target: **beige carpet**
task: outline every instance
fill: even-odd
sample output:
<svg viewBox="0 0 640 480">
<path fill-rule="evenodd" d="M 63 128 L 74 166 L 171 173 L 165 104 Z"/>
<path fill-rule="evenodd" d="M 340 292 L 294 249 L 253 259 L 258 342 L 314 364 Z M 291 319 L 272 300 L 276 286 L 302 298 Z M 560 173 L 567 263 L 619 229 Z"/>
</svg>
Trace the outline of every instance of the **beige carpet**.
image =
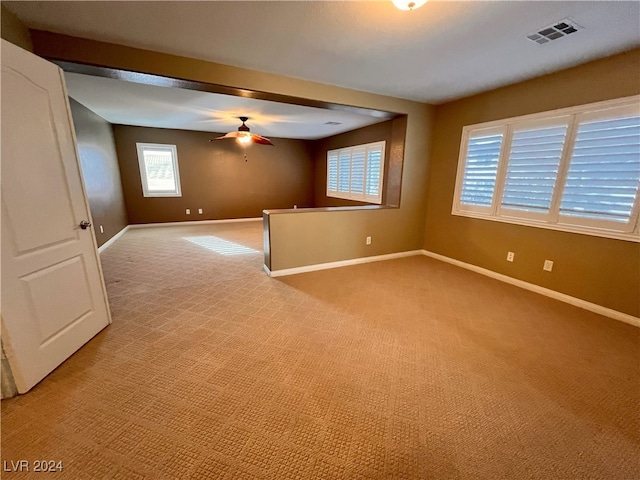
<svg viewBox="0 0 640 480">
<path fill-rule="evenodd" d="M 2 478 L 139 479 L 531 479 L 639 479 L 639 329 L 515 288 L 431 259 L 415 257 L 274 279 L 262 272 L 261 223 L 208 226 L 131 230 L 102 256 L 114 322 L 27 395 L 2 402 L 2 460 L 61 460 L 64 470 L 54 475 L 3 473 Z"/>
</svg>

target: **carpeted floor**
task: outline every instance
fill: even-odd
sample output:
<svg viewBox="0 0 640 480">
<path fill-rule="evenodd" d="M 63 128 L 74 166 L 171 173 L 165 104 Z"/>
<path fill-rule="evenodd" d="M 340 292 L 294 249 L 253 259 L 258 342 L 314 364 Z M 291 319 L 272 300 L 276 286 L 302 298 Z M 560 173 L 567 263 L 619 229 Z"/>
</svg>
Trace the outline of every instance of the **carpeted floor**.
<svg viewBox="0 0 640 480">
<path fill-rule="evenodd" d="M 53 474 L 3 473 L 2 478 L 154 479 L 595 479 L 628 480 L 640 478 L 639 366 L 640 338 L 636 328 L 537 295 L 425 257 L 415 257 L 273 279 L 262 272 L 261 223 L 247 223 L 131 230 L 102 256 L 114 321 L 108 327 L 28 394 L 2 402 L 2 460 L 9 462 L 23 459 L 63 461 L 63 471 Z"/>
</svg>

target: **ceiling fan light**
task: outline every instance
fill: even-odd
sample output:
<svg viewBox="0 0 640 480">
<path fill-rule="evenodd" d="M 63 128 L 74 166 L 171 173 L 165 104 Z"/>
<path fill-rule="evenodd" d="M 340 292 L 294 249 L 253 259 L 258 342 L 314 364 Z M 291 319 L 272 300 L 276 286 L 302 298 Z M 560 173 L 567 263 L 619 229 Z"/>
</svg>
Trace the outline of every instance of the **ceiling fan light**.
<svg viewBox="0 0 640 480">
<path fill-rule="evenodd" d="M 209 140 L 210 142 L 214 140 L 234 139 L 238 145 L 245 147 L 251 144 L 257 144 L 273 146 L 275 145 L 267 138 L 256 134 L 252 134 L 249 127 L 245 123 L 248 119 L 248 117 L 238 117 L 242 122 L 242 124 L 237 131 L 229 132 L 224 135 Z"/>
<path fill-rule="evenodd" d="M 414 10 L 420 7 L 425 4 L 428 0 L 392 0 L 393 4 L 400 10 Z"/>
<path fill-rule="evenodd" d="M 244 132 L 238 132 L 241 133 L 237 136 L 236 141 L 239 145 L 244 146 L 248 145 L 248 144 L 252 143 L 252 138 L 250 133 L 246 131 Z"/>
</svg>

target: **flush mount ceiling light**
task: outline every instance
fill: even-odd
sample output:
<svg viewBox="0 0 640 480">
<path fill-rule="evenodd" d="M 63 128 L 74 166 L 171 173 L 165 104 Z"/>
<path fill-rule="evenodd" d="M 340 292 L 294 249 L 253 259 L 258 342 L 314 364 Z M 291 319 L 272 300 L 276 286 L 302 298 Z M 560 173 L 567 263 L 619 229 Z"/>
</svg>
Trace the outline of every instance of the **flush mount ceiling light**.
<svg viewBox="0 0 640 480">
<path fill-rule="evenodd" d="M 427 0 L 392 0 L 393 4 L 400 10 L 414 10 L 420 7 L 425 4 Z"/>
<path fill-rule="evenodd" d="M 246 117 L 237 117 L 241 120 L 242 124 L 237 131 L 231 132 L 209 141 L 233 138 L 235 138 L 237 143 L 242 146 L 246 146 L 252 143 L 254 143 L 273 146 L 272 142 L 267 138 L 256 134 L 252 134 L 249 127 L 244 123 L 250 118 Z"/>
</svg>

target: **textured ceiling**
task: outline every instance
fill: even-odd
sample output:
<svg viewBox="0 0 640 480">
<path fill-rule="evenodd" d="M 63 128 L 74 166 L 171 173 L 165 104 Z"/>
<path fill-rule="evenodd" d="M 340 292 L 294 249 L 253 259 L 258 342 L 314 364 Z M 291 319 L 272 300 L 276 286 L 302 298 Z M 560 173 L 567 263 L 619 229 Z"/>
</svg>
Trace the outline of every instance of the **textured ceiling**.
<svg viewBox="0 0 640 480">
<path fill-rule="evenodd" d="M 314 139 L 326 137 L 382 121 L 383 119 L 351 112 L 316 108 L 175 88 L 144 85 L 117 80 L 66 72 L 65 77 L 69 95 L 111 123 L 162 128 L 171 128 L 225 133 L 236 130 L 241 123 L 238 116 L 246 116 L 250 118 L 247 124 L 253 132 L 264 136 L 300 139 Z M 340 125 L 327 125 L 326 122 L 338 122 Z"/>
<path fill-rule="evenodd" d="M 30 27 L 201 59 L 366 91 L 432 103 L 440 103 L 565 68 L 640 45 L 640 1 L 471 1 L 467 2 L 431 1 L 414 12 L 400 11 L 387 0 L 374 2 L 307 1 L 295 2 L 206 1 L 118 2 L 2 2 Z M 545 45 L 533 43 L 525 36 L 568 16 L 585 29 Z"/>
</svg>

